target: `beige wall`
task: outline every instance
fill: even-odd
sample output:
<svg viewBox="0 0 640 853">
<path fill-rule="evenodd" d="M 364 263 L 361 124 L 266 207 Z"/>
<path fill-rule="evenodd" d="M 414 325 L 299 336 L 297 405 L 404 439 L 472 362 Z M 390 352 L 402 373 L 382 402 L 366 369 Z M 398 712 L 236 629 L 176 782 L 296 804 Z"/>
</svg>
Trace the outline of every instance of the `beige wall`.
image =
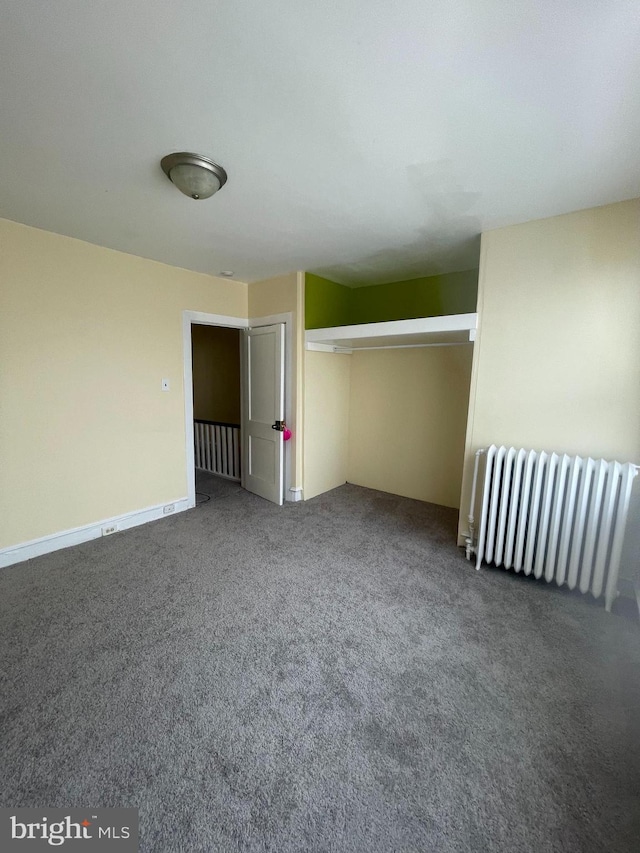
<svg viewBox="0 0 640 853">
<path fill-rule="evenodd" d="M 459 501 L 472 353 L 472 346 L 455 346 L 354 352 L 352 356 L 348 468 L 347 479 L 352 483 L 450 507 L 458 507 Z"/>
<path fill-rule="evenodd" d="M 301 489 L 303 481 L 303 443 L 302 438 L 304 397 L 303 393 L 304 349 L 304 273 L 296 272 L 253 283 L 248 286 L 248 310 L 250 319 L 258 319 L 276 314 L 289 313 L 293 314 L 293 341 L 291 391 L 291 417 L 288 424 L 293 434 L 289 444 L 289 454 L 288 463 L 291 467 L 290 483 L 292 489 Z"/>
<path fill-rule="evenodd" d="M 240 332 L 236 329 L 198 325 L 193 324 L 192 329 L 192 350 L 194 418 L 240 424 L 241 413 L 240 402 L 241 395 L 240 374 Z"/>
<path fill-rule="evenodd" d="M 640 199 L 487 232 L 482 235 L 479 293 L 480 327 L 475 349 L 461 505 L 461 531 L 465 530 L 475 449 L 495 443 L 640 463 Z"/>
<path fill-rule="evenodd" d="M 182 311 L 186 309 L 242 317 L 247 317 L 247 286 L 172 267 L 0 219 L 0 473 L 0 548 L 187 496 L 186 475 L 183 376 Z M 161 378 L 170 378 L 171 391 L 161 392 Z"/>
<path fill-rule="evenodd" d="M 304 412 L 304 497 L 308 499 L 345 483 L 347 478 L 349 416 L 352 355 L 307 351 L 305 355 Z"/>
</svg>

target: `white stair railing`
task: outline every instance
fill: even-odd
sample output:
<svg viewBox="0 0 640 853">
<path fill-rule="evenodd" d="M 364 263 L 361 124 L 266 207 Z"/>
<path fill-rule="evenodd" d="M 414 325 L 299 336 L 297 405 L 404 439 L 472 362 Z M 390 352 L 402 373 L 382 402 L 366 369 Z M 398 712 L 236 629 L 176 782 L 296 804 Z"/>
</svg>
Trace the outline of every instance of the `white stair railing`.
<svg viewBox="0 0 640 853">
<path fill-rule="evenodd" d="M 200 419 L 194 419 L 194 431 L 195 465 L 196 469 L 204 470 L 222 477 L 237 481 L 241 481 L 240 452 L 240 425 Z"/>
</svg>

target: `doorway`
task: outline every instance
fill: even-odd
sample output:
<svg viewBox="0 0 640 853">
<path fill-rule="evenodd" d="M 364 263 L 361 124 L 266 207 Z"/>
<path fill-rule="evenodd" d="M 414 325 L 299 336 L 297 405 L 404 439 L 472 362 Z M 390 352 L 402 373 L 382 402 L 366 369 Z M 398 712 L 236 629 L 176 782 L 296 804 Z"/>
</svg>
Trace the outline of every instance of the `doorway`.
<svg viewBox="0 0 640 853">
<path fill-rule="evenodd" d="M 291 486 L 290 446 L 276 425 L 291 424 L 291 374 L 293 315 L 284 314 L 249 320 L 199 312 L 183 311 L 183 332 L 186 475 L 187 479 L 187 504 L 190 509 L 196 505 L 196 467 L 206 470 L 219 463 L 232 484 L 237 484 L 238 469 L 242 487 L 277 503 L 298 498 Z M 194 328 L 196 340 L 211 337 L 219 339 L 215 346 L 225 347 L 230 355 L 232 335 L 237 335 L 239 356 L 240 420 L 233 412 L 233 399 L 237 399 L 238 384 L 232 380 L 237 371 L 234 365 L 216 384 L 226 386 L 224 409 L 202 410 L 201 405 L 211 391 L 196 391 L 198 408 L 194 410 L 194 357 L 193 348 Z M 263 342 L 269 339 L 268 326 L 280 343 L 275 347 L 251 346 L 257 335 Z M 273 472 L 273 481 L 264 494 L 259 481 L 266 478 L 267 472 Z M 266 465 L 265 446 L 273 444 L 274 465 Z M 273 369 L 265 369 L 264 360 L 268 349 L 274 360 Z M 210 335 L 196 327 L 214 327 L 223 333 Z M 197 430 L 213 432 L 213 438 L 203 437 L 199 444 Z M 196 363 L 195 371 L 206 376 L 211 370 Z M 230 420 L 223 420 L 222 411 L 232 416 Z M 279 377 L 277 382 L 269 381 L 269 377 Z M 272 397 L 272 407 L 264 402 Z"/>
<path fill-rule="evenodd" d="M 233 493 L 240 486 L 242 479 L 241 402 L 241 329 L 192 323 L 191 330 L 194 457 L 197 503 Z"/>
</svg>

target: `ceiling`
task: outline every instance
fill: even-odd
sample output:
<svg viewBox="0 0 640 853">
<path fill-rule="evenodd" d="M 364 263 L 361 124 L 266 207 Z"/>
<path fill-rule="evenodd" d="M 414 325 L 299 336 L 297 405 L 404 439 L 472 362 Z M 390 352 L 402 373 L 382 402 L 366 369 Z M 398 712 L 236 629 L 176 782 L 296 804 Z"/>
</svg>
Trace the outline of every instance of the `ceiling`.
<svg viewBox="0 0 640 853">
<path fill-rule="evenodd" d="M 480 231 L 640 195 L 640 49 L 640 11 L 636 0 L 459 0 L 343 0 L 326 4 L 311 0 L 56 0 L 0 0 L 0 216 L 170 264 L 214 274 L 233 269 L 238 280 L 251 281 L 302 268 L 353 286 L 471 268 L 477 264 Z M 191 201 L 172 186 L 159 167 L 161 156 L 180 149 L 208 155 L 225 167 L 230 179 L 220 193 L 205 201 Z"/>
</svg>

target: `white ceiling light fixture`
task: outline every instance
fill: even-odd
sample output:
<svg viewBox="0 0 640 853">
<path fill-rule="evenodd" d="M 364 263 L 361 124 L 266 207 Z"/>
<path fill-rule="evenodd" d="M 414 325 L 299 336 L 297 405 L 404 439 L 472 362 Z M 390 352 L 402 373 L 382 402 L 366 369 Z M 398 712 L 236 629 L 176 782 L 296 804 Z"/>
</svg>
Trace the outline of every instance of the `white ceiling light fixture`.
<svg viewBox="0 0 640 853">
<path fill-rule="evenodd" d="M 223 168 L 208 158 L 193 153 L 182 152 L 169 154 L 161 159 L 161 167 L 167 176 L 177 187 L 184 194 L 196 200 L 209 198 L 225 185 L 227 178 L 227 173 Z"/>
</svg>

